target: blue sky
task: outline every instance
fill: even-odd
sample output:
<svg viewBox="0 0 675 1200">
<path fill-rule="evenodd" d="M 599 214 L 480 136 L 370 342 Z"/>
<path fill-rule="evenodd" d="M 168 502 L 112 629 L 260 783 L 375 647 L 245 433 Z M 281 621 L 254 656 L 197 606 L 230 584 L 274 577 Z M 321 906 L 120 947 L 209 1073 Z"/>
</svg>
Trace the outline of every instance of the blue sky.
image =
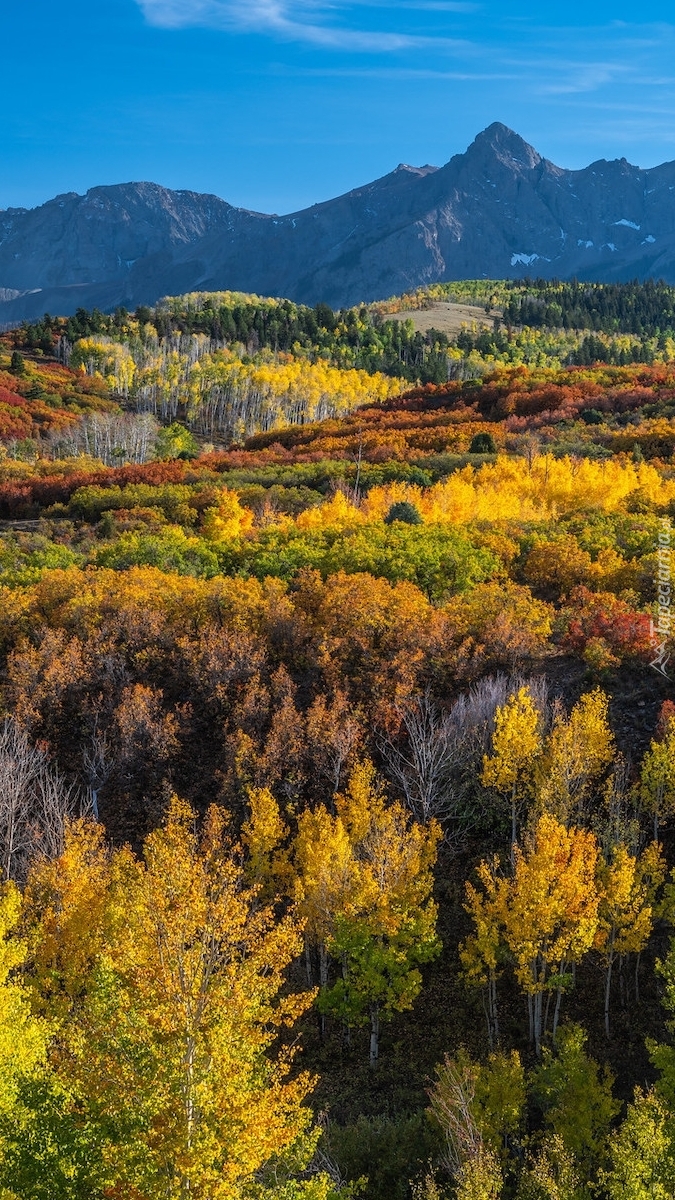
<svg viewBox="0 0 675 1200">
<path fill-rule="evenodd" d="M 2 25 L 4 47 L 0 134 L 0 207 L 38 204 L 62 191 L 82 191 L 97 184 L 146 178 L 169 186 L 216 193 L 236 205 L 284 213 L 328 198 L 390 171 L 401 161 L 442 165 L 493 120 L 504 121 L 561 166 L 580 167 L 599 157 L 622 157 L 646 167 L 675 157 L 675 8 L 672 3 L 568 3 L 559 9 L 530 0 L 268 0 L 64 0 L 25 0 L 4 6 Z"/>
</svg>

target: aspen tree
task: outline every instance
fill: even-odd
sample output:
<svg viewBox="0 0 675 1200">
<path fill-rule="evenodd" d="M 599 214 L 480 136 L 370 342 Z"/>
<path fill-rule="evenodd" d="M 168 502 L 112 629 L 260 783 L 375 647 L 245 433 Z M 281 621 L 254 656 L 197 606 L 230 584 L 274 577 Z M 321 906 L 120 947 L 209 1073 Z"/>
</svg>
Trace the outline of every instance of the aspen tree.
<svg viewBox="0 0 675 1200">
<path fill-rule="evenodd" d="M 0 886 L 0 1119 L 12 1118 L 21 1080 L 34 1074 L 45 1065 L 48 1040 L 52 1031 L 48 1022 L 32 1014 L 29 992 L 17 973 L 27 958 L 28 948 L 26 941 L 16 935 L 23 908 L 21 894 L 11 881 Z M 2 1149 L 2 1138 L 0 1134 L 0 1154 Z"/>
<path fill-rule="evenodd" d="M 359 903 L 360 875 L 348 833 L 341 819 L 332 816 L 322 805 L 313 812 L 308 810 L 299 815 L 298 831 L 294 846 L 294 861 L 297 874 L 296 891 L 298 910 L 304 921 L 305 950 L 308 984 L 313 987 L 312 950 L 316 949 L 319 965 L 319 985 L 322 990 L 328 985 L 328 945 L 334 933 L 338 914 L 358 911 Z"/>
<path fill-rule="evenodd" d="M 672 1124 L 672 1114 L 656 1090 L 643 1091 L 636 1087 L 634 1098 L 621 1125 L 610 1134 L 609 1143 L 610 1168 L 601 1172 L 601 1182 L 610 1200 L 670 1200 L 675 1193 L 675 1147 Z"/>
<path fill-rule="evenodd" d="M 556 715 L 552 730 L 547 740 L 541 766 L 542 781 L 539 786 L 537 799 L 538 807 L 556 815 L 561 822 L 567 823 L 581 813 L 593 783 L 614 757 L 614 740 L 607 720 L 608 698 L 601 690 L 597 689 L 581 697 L 567 718 L 560 710 Z"/>
<path fill-rule="evenodd" d="M 662 740 L 652 740 L 649 749 L 642 760 L 640 784 L 640 795 L 648 812 L 653 816 L 654 840 L 658 840 L 659 826 L 662 820 L 675 811 L 675 719 L 671 718 L 668 722 Z"/>
<path fill-rule="evenodd" d="M 219 491 L 218 504 L 206 510 L 202 530 L 205 537 L 214 542 L 226 542 L 240 537 L 249 531 L 253 525 L 254 517 L 253 512 L 240 504 L 237 494 L 225 487 Z"/>
<path fill-rule="evenodd" d="M 457 1181 L 456 1200 L 499 1200 L 503 1193 L 504 1180 L 499 1161 L 494 1152 L 482 1146 L 475 1158 L 464 1163 L 458 1172 Z"/>
<path fill-rule="evenodd" d="M 483 762 L 482 784 L 496 788 L 499 793 L 509 798 L 511 811 L 511 854 L 512 866 L 515 861 L 514 854 L 517 838 L 517 818 L 519 802 L 530 791 L 533 768 L 541 752 L 540 716 L 533 703 L 528 687 L 521 687 L 496 713 L 491 756 L 485 756 Z"/>
<path fill-rule="evenodd" d="M 250 814 L 242 827 L 241 840 L 247 852 L 245 875 L 251 884 L 257 885 L 263 898 L 268 901 L 274 899 L 278 893 L 288 890 L 292 869 L 286 852 L 280 847 L 287 837 L 289 832 L 281 817 L 279 807 L 275 799 L 267 788 L 249 788 L 248 795 Z"/>
<path fill-rule="evenodd" d="M 57 862 L 30 885 L 38 985 L 49 995 L 49 963 L 56 965 L 55 1011 L 68 1014 L 56 1068 L 79 1091 L 80 1101 L 103 1133 L 102 1155 L 110 1194 L 153 1200 L 160 1194 L 172 1200 L 234 1200 L 250 1190 L 255 1178 L 264 1197 L 267 1170 L 282 1174 L 304 1167 L 316 1141 L 309 1110 L 303 1102 L 313 1081 L 304 1072 L 289 1079 L 292 1051 L 270 1051 L 277 1030 L 293 1023 L 312 1001 L 312 994 L 281 993 L 286 969 L 301 947 L 301 933 L 293 915 L 277 919 L 243 878 L 240 850 L 226 839 L 222 810 L 210 810 L 201 837 L 195 832 L 195 813 L 174 797 L 164 826 L 147 837 L 141 861 L 126 848 L 106 857 L 85 825 L 72 832 L 69 848 L 72 864 L 80 857 L 79 889 L 71 866 Z M 103 890 L 102 904 L 94 912 L 94 936 L 88 944 L 80 929 L 86 914 L 83 898 Z M 294 1185 L 300 1196 L 323 1188 L 310 1182 Z"/>
<path fill-rule="evenodd" d="M 580 1175 L 575 1165 L 574 1157 L 566 1147 L 559 1135 L 554 1134 L 546 1137 L 537 1153 L 530 1156 L 518 1182 L 516 1200 L 584 1200 L 587 1195 L 586 1191 L 581 1189 Z"/>
<path fill-rule="evenodd" d="M 543 1109 L 545 1122 L 562 1141 L 565 1148 L 574 1158 L 586 1180 L 591 1180 L 604 1158 L 608 1131 L 621 1106 L 621 1102 L 614 1099 L 612 1089 L 614 1078 L 606 1067 L 602 1068 L 587 1053 L 585 1047 L 587 1035 L 580 1026 L 571 1024 L 563 1027 L 560 1032 L 558 1045 L 553 1049 L 544 1047 L 542 1063 L 536 1067 L 530 1079 L 530 1089 Z"/>
<path fill-rule="evenodd" d="M 379 1053 L 380 1018 L 411 1007 L 421 987 L 421 976 L 416 966 L 438 955 L 441 946 L 436 935 L 437 906 L 431 897 L 434 865 L 441 831 L 435 820 L 424 826 L 412 822 L 401 804 L 386 805 L 371 762 L 365 762 L 354 768 L 346 794 L 336 797 L 336 809 L 348 832 L 359 867 L 360 878 L 359 913 L 341 915 L 333 939 L 333 950 L 347 967 L 326 1002 L 335 1004 L 360 1024 L 367 1012 L 370 1024 L 370 1064 L 375 1067 Z"/>
<path fill-rule="evenodd" d="M 31 1148 L 30 1159 L 25 1150 L 40 1117 L 34 1110 L 33 1098 L 37 1097 L 41 1108 L 46 1107 L 45 1100 L 54 1089 L 48 1058 L 50 1041 L 58 1031 L 57 1023 L 34 1014 L 30 990 L 20 977 L 29 953 L 29 942 L 18 933 L 22 915 L 22 897 L 13 882 L 0 885 L 0 1195 L 7 1200 L 28 1196 L 43 1200 L 44 1193 L 31 1188 L 25 1191 L 21 1186 L 26 1168 L 31 1176 L 30 1162 L 40 1150 L 39 1144 Z M 57 1179 L 52 1179 L 52 1194 L 57 1195 Z M 61 1156 L 67 1160 L 67 1149 L 61 1146 Z M 58 1119 L 53 1123 L 58 1129 Z"/>
<path fill-rule="evenodd" d="M 110 856 L 105 844 L 103 827 L 98 823 L 82 820 L 67 826 L 63 853 L 54 861 L 42 860 L 34 865 L 26 884 L 24 922 L 30 947 L 31 982 L 34 1006 L 46 1014 L 66 1023 L 76 1021 L 98 962 L 105 952 L 107 936 L 106 926 L 111 880 Z"/>
<path fill-rule="evenodd" d="M 386 805 L 371 762 L 356 765 L 344 795 L 336 796 L 336 817 L 331 817 L 323 808 L 300 817 L 296 853 L 301 883 L 300 910 L 318 934 L 329 955 L 340 964 L 341 974 L 329 988 L 323 978 L 319 1003 L 321 1011 L 337 1016 L 346 1026 L 370 1024 L 370 1066 L 378 1063 L 380 1020 L 412 1006 L 422 984 L 417 966 L 436 955 L 440 948 L 435 929 L 437 909 L 431 895 L 433 884 L 432 870 L 441 833 L 435 821 L 424 827 L 413 824 L 401 804 Z M 322 966 L 327 981 L 327 961 Z"/>
<path fill-rule="evenodd" d="M 598 930 L 596 944 L 602 953 L 605 964 L 605 984 L 604 1007 L 606 1036 L 610 1038 L 610 1002 L 613 965 L 617 955 L 620 961 L 628 954 L 639 955 L 646 944 L 653 926 L 653 904 L 655 892 L 665 876 L 665 865 L 658 843 L 651 843 L 640 856 L 632 856 L 622 843 L 615 847 L 609 862 L 600 861 L 598 876 L 600 894 Z"/>
<path fill-rule="evenodd" d="M 474 1062 L 462 1048 L 454 1057 L 446 1055 L 443 1063 L 437 1068 L 436 1079 L 430 1092 L 431 1112 L 445 1135 L 447 1165 L 455 1173 L 466 1157 L 474 1157 L 481 1142 L 502 1158 L 507 1144 L 521 1137 L 526 1101 L 525 1073 L 518 1052 L 513 1050 L 508 1056 L 501 1052 L 491 1053 L 485 1063 Z"/>
<path fill-rule="evenodd" d="M 456 1196 L 466 1200 L 496 1200 L 501 1195 L 504 1182 L 498 1152 L 483 1127 L 481 1108 L 476 1098 L 482 1076 L 492 1073 L 473 1061 L 462 1051 L 454 1059 L 446 1055 L 444 1063 L 438 1068 L 436 1082 L 430 1092 L 431 1112 L 444 1134 L 446 1148 L 444 1162 L 456 1181 Z M 519 1120 L 525 1097 L 521 1079 L 509 1107 L 516 1110 L 516 1124 Z M 509 1128 L 513 1122 L 513 1112 L 499 1113 L 496 1131 L 494 1127 L 489 1131 L 493 1135 Z M 483 1087 L 484 1098 L 489 1086 L 488 1080 L 488 1088 Z M 500 1066 L 506 1065 L 502 1059 Z"/>
<path fill-rule="evenodd" d="M 523 850 L 516 846 L 514 875 L 504 892 L 503 916 L 505 941 L 514 959 L 516 977 L 527 997 L 531 1039 L 539 1058 L 546 1026 L 551 993 L 556 992 L 552 1031 L 555 1042 L 562 995 L 569 981 L 568 968 L 580 961 L 592 946 L 598 925 L 599 896 L 595 881 L 598 847 L 595 835 L 583 830 L 567 830 L 552 815 L 544 813 L 531 833 L 527 835 Z M 549 998 L 544 1012 L 543 1000 L 547 993 Z"/>
</svg>

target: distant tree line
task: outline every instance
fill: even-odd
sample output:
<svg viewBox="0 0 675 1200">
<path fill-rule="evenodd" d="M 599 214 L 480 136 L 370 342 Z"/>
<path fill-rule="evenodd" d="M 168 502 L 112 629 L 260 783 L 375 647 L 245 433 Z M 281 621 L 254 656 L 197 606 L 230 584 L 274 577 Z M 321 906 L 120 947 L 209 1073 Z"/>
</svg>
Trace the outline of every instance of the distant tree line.
<svg viewBox="0 0 675 1200">
<path fill-rule="evenodd" d="M 211 351 L 232 347 L 245 360 L 265 352 L 292 354 L 313 361 L 323 360 L 338 368 L 376 372 L 422 384 L 442 384 L 461 371 L 461 358 L 478 363 L 482 357 L 504 361 L 536 361 L 553 353 L 566 365 L 588 366 L 598 362 L 619 366 L 670 359 L 675 330 L 675 289 L 661 282 L 606 284 L 536 280 L 495 282 L 495 297 L 502 311 L 486 303 L 493 316 L 493 329 L 465 328 L 454 337 L 434 328 L 420 332 L 402 311 L 395 320 L 375 304 L 334 310 L 322 302 L 312 307 L 284 299 L 267 299 L 235 292 L 200 293 L 163 299 L 154 307 L 140 306 L 132 313 L 122 306 L 111 313 L 80 308 L 68 318 L 45 315 L 38 321 L 24 324 L 14 333 L 15 349 L 56 355 L 67 365 L 71 348 L 85 338 L 109 338 L 133 349 L 151 343 L 173 348 L 181 339 L 201 336 L 209 339 Z M 430 299 L 452 299 L 451 285 L 434 285 L 427 290 Z M 547 343 L 519 344 L 530 329 Z M 401 302 L 423 304 L 424 295 L 417 293 Z M 563 331 L 589 332 L 584 338 Z"/>
<path fill-rule="evenodd" d="M 533 327 L 585 329 L 610 333 L 619 331 L 642 336 L 656 336 L 675 330 L 675 288 L 660 281 L 633 282 L 610 284 L 537 280 L 516 281 L 514 291 L 504 306 L 504 318 L 508 323 Z"/>
<path fill-rule="evenodd" d="M 313 359 L 326 359 L 331 365 L 387 374 L 414 382 L 444 383 L 448 376 L 447 352 L 452 343 L 446 334 L 435 330 L 416 331 L 411 321 L 384 319 L 364 306 L 335 312 L 325 304 L 310 307 L 283 300 L 262 301 L 252 296 L 233 303 L 219 302 L 218 295 L 207 297 L 199 304 L 139 306 L 133 315 L 121 307 L 110 314 L 80 309 L 71 317 L 61 318 L 46 314 L 38 322 L 24 323 L 14 336 L 18 348 L 52 354 L 60 347 L 69 347 L 86 337 L 105 336 L 121 342 L 150 336 L 168 344 L 181 335 L 204 334 L 217 347 L 240 346 L 249 357 L 263 350 L 290 353 Z"/>
</svg>

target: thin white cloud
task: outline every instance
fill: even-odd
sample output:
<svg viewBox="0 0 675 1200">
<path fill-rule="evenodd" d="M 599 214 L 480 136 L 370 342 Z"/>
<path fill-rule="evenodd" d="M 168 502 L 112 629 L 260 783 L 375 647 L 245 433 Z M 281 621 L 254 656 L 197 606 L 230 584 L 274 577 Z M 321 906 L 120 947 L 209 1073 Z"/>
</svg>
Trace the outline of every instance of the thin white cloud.
<svg viewBox="0 0 675 1200">
<path fill-rule="evenodd" d="M 136 0 L 148 22 L 161 28 L 176 29 L 198 26 L 244 32 L 261 32 L 329 48 L 368 52 L 388 52 L 427 47 L 446 48 L 467 48 L 467 43 L 444 37 L 426 37 L 412 34 L 382 31 L 369 31 L 342 27 L 326 20 L 339 6 L 329 0 L 253 0 L 247 3 L 237 0 Z M 456 5 L 450 2 L 447 6 L 451 11 L 465 11 L 465 6 L 459 0 Z"/>
<path fill-rule="evenodd" d="M 631 64 L 615 61 L 597 61 L 577 62 L 559 57 L 553 59 L 538 57 L 528 60 L 522 59 L 505 58 L 504 62 L 519 71 L 522 77 L 528 76 L 532 81 L 533 90 L 539 95 L 558 95 L 594 92 L 635 74 Z"/>
<path fill-rule="evenodd" d="M 357 0 L 358 7 L 385 8 L 392 10 L 421 10 L 437 12 L 447 12 L 465 14 L 472 14 L 480 10 L 481 5 L 467 0 Z"/>
<path fill-rule="evenodd" d="M 418 32 L 424 12 L 433 23 L 434 13 L 467 14 L 483 9 L 483 4 L 474 0 L 135 0 L 150 24 L 171 30 L 198 26 L 234 32 L 253 32 L 329 50 L 373 54 L 406 56 L 394 68 L 401 78 L 444 78 L 450 80 L 511 80 L 516 74 L 531 97 L 545 102 L 577 95 L 596 98 L 619 86 L 647 86 L 651 91 L 658 76 L 666 73 L 656 68 L 656 63 L 673 41 L 675 29 L 666 23 L 610 22 L 584 28 L 528 22 L 521 24 L 515 46 L 510 36 L 519 22 L 507 14 L 490 26 L 486 37 L 473 42 L 444 36 L 440 30 L 427 37 Z M 383 31 L 360 28 L 359 15 L 386 6 L 393 29 Z M 434 54 L 451 55 L 456 63 L 455 71 L 446 71 Z M 420 9 L 420 20 L 411 32 L 404 14 Z M 317 73 L 331 73 L 324 59 Z M 398 30 L 397 14 L 405 28 Z"/>
</svg>

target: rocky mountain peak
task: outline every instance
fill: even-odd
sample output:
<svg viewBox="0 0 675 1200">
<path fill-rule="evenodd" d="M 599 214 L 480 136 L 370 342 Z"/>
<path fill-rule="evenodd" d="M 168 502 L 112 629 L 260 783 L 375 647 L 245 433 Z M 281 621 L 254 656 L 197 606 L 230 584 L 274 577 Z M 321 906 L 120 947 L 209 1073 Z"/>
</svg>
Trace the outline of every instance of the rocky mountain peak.
<svg viewBox="0 0 675 1200">
<path fill-rule="evenodd" d="M 543 160 L 539 153 L 519 135 L 502 123 L 494 122 L 477 136 L 467 152 L 467 156 L 478 157 L 482 159 L 497 158 L 504 167 L 531 170 Z"/>
<path fill-rule="evenodd" d="M 496 121 L 442 168 L 401 164 L 393 171 L 342 196 L 278 218 L 233 207 L 217 197 L 143 182 L 91 188 L 85 198 L 69 192 L 35 209 L 0 212 L 0 326 L 48 312 L 68 314 L 81 306 L 109 309 L 155 303 L 160 297 L 198 290 L 231 290 L 286 297 L 305 303 L 327 302 L 335 307 L 384 298 L 438 281 L 467 278 L 518 278 L 528 275 L 605 281 L 658 278 L 675 283 L 675 162 L 644 171 L 620 159 L 572 171 L 554 166 L 508 126 Z"/>
</svg>

